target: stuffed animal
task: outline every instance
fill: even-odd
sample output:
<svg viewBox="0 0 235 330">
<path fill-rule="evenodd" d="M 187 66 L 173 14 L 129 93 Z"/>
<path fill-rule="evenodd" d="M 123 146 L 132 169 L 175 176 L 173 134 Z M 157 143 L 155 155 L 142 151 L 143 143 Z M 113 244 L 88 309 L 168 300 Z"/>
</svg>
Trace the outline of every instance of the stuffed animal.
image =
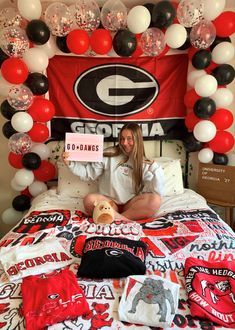
<svg viewBox="0 0 235 330">
<path fill-rule="evenodd" d="M 113 222 L 114 220 L 114 210 L 112 207 L 112 201 L 108 201 L 104 200 L 103 201 L 95 202 L 95 206 L 93 212 L 93 219 L 94 223 L 98 223 L 109 224 Z"/>
</svg>

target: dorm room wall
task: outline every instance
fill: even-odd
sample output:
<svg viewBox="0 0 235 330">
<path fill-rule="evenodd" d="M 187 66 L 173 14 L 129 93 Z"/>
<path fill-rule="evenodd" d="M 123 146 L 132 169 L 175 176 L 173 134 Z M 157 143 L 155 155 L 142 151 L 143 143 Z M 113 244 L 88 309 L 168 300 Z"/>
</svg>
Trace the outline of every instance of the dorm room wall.
<svg viewBox="0 0 235 330">
<path fill-rule="evenodd" d="M 0 138 L 0 162 L 1 166 L 0 173 L 0 216 L 4 210 L 10 207 L 13 199 L 18 193 L 12 189 L 10 184 L 16 170 L 12 167 L 10 165 L 8 161 L 9 148 L 8 147 L 8 141 L 1 131 Z M 196 187 L 198 163 L 197 152 L 191 152 L 190 155 L 190 160 L 192 171 L 189 182 L 190 188 L 194 189 Z M 155 156 L 158 151 L 158 148 L 156 148 L 156 142 L 150 141 L 146 143 L 146 151 L 149 158 Z M 0 238 L 11 229 L 12 226 L 3 223 L 1 217 L 0 220 Z M 226 0 L 226 10 L 235 11 L 234 0 Z M 232 92 L 234 96 L 235 96 L 235 80 L 227 86 Z M 233 103 L 228 107 L 233 113 L 235 119 L 235 97 L 234 98 Z M 235 137 L 235 120 L 234 123 L 229 130 Z M 2 116 L 0 116 L 0 122 L 1 128 L 6 121 L 6 119 Z M 231 36 L 232 42 L 235 46 L 235 35 Z M 235 58 L 228 63 L 235 66 Z M 140 3 L 140 1 L 133 0 L 129 0 L 129 3 L 133 1 L 133 6 L 136 2 Z M 0 96 L 0 104 L 5 99 Z M 235 146 L 230 152 L 235 153 Z M 126 3 L 125 1 L 122 2 Z"/>
</svg>

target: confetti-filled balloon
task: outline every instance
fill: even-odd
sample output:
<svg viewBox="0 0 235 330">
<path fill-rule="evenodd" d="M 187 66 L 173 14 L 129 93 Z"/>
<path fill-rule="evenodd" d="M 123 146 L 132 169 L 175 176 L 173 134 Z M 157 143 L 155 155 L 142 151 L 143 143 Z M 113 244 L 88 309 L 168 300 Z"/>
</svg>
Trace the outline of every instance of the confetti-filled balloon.
<svg viewBox="0 0 235 330">
<path fill-rule="evenodd" d="M 204 9 L 204 5 L 202 0 L 181 0 L 177 8 L 177 18 L 180 24 L 181 24 L 186 27 L 191 27 L 197 24 L 201 20 L 203 19 Z"/>
<path fill-rule="evenodd" d="M 32 146 L 32 141 L 30 137 L 25 133 L 15 133 L 9 138 L 8 143 L 9 150 L 14 153 L 22 155 L 29 152 Z"/>
<path fill-rule="evenodd" d="M 104 28 L 109 30 L 115 32 L 118 30 L 123 29 L 126 27 L 127 21 L 127 10 L 124 4 L 119 0 L 109 0 L 107 1 L 106 1 L 102 8 L 101 13 L 101 21 Z"/>
<path fill-rule="evenodd" d="M 33 94 L 29 88 L 23 85 L 18 85 L 16 86 L 12 85 L 14 86 L 10 88 L 7 100 L 10 105 L 17 110 L 26 110 L 32 105 L 33 101 Z"/>
<path fill-rule="evenodd" d="M 3 8 L 0 12 L 0 29 L 4 29 L 4 28 L 13 26 L 17 26 L 19 27 L 22 21 L 22 18 L 16 8 L 10 7 L 6 7 L 8 8 Z"/>
<path fill-rule="evenodd" d="M 216 34 L 216 29 L 212 22 L 207 20 L 203 20 L 193 27 L 192 28 L 190 32 L 190 41 L 192 45 L 196 48 L 205 49 L 209 47 L 213 42 L 215 40 Z"/>
<path fill-rule="evenodd" d="M 14 27 L 8 27 L 3 29 L 0 34 L 0 46 L 5 53 L 11 57 L 22 57 L 25 52 L 29 49 L 29 45 L 30 45 L 28 38 L 25 31 L 22 29 L 18 27 L 12 26 Z"/>
<path fill-rule="evenodd" d="M 100 10 L 98 4 L 93 0 L 80 0 L 75 3 L 75 10 L 74 15 L 76 23 L 78 27 L 78 28 L 82 29 L 86 31 L 93 31 L 99 27 L 100 23 Z"/>
<path fill-rule="evenodd" d="M 73 23 L 73 16 L 69 8 L 69 7 L 62 3 L 58 2 L 55 2 L 50 5 L 47 8 L 45 12 L 45 21 L 50 30 L 53 35 L 58 36 L 64 36 L 68 34 L 71 30 Z"/>
<path fill-rule="evenodd" d="M 143 51 L 144 54 L 148 56 L 158 56 L 164 49 L 166 44 L 164 34 L 160 29 L 153 27 L 154 28 L 149 28 L 144 32 L 142 33 L 141 40 L 141 47 Z"/>
</svg>

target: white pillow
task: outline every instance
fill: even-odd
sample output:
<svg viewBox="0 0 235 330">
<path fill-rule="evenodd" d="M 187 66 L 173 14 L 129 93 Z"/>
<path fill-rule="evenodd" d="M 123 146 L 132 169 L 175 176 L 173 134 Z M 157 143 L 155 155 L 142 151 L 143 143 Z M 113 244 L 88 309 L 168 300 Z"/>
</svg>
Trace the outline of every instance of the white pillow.
<svg viewBox="0 0 235 330">
<path fill-rule="evenodd" d="M 58 183 L 57 192 L 62 195 L 65 195 L 70 197 L 74 197 L 83 198 L 89 193 L 93 193 L 98 191 L 98 182 L 97 180 L 93 181 L 82 181 L 78 176 L 73 174 L 70 170 L 63 162 L 59 161 L 57 162 L 58 172 Z"/>
<path fill-rule="evenodd" d="M 159 157 L 157 158 L 152 158 L 159 164 L 160 164 L 163 169 L 164 173 L 165 181 L 165 191 L 163 196 L 167 197 L 176 195 L 181 194 L 184 192 L 183 179 L 182 170 L 181 166 L 180 159 L 175 159 L 168 157 Z"/>
</svg>

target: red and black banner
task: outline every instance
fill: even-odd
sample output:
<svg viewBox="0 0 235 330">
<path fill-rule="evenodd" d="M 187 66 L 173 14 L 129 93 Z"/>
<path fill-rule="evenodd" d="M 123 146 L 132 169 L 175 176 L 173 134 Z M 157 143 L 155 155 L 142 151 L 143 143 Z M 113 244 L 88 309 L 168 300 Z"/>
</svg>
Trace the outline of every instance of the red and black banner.
<svg viewBox="0 0 235 330">
<path fill-rule="evenodd" d="M 187 131 L 184 125 L 184 119 L 186 111 L 183 99 L 186 91 L 188 59 L 187 54 L 178 54 L 165 56 L 159 59 L 154 57 L 124 58 L 103 58 L 89 57 L 55 56 L 51 59 L 47 70 L 47 74 L 50 82 L 49 87 L 49 97 L 55 106 L 56 110 L 55 116 L 51 122 L 51 137 L 58 139 L 64 139 L 65 132 L 104 134 L 105 141 L 115 141 L 121 128 L 126 122 L 134 121 L 140 123 L 145 140 L 167 139 L 176 138 L 181 139 Z"/>
</svg>

